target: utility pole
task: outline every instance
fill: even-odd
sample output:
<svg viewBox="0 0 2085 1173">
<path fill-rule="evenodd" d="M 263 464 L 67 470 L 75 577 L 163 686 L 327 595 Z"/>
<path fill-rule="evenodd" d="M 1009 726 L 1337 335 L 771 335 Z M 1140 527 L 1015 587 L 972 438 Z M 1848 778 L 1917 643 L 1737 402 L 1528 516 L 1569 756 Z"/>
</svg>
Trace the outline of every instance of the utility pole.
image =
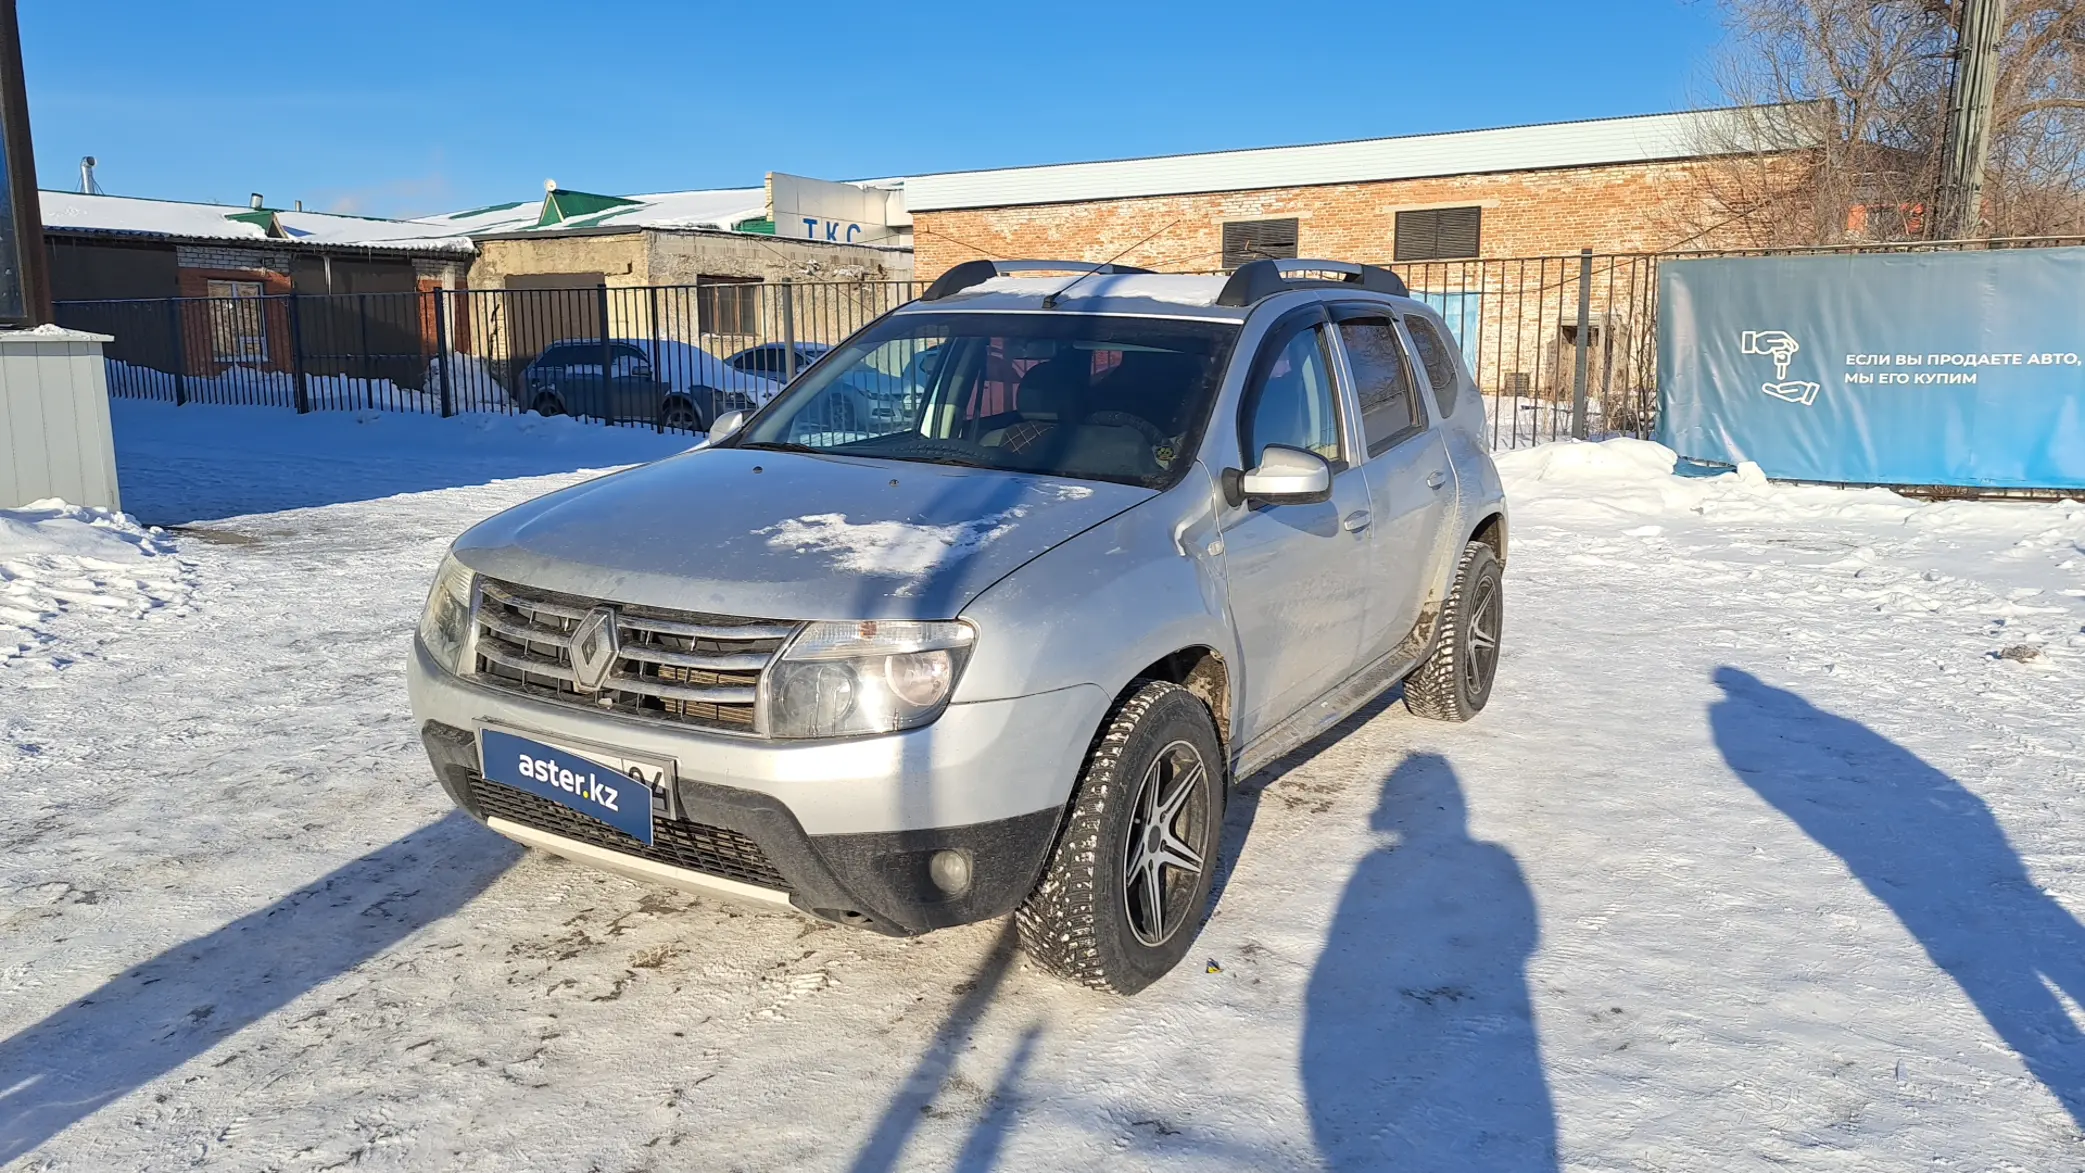
<svg viewBox="0 0 2085 1173">
<path fill-rule="evenodd" d="M 15 0 L 0 0 L 0 165 L 0 261 L 0 323 L 33 327 L 51 321 L 51 300 L 47 256 L 33 156 Z"/>
<path fill-rule="evenodd" d="M 1970 239 L 1981 235 L 1982 192 L 1988 149 L 1999 44 L 2004 28 L 2004 0 L 1964 0 L 1960 18 L 1939 187 L 1931 233 L 1940 239 Z"/>
</svg>

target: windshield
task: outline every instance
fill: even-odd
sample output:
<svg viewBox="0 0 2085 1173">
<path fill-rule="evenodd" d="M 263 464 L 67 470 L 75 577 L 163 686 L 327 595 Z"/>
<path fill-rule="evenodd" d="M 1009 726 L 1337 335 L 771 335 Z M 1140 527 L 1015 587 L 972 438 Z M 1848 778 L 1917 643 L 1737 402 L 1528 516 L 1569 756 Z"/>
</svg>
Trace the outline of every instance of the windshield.
<svg viewBox="0 0 2085 1173">
<path fill-rule="evenodd" d="M 846 343 L 760 414 L 733 443 L 743 447 L 771 447 L 910 461 L 944 463 L 1163 488 L 1179 478 L 1192 458 L 1238 328 L 1234 323 L 1049 313 L 911 313 L 891 315 Z"/>
</svg>

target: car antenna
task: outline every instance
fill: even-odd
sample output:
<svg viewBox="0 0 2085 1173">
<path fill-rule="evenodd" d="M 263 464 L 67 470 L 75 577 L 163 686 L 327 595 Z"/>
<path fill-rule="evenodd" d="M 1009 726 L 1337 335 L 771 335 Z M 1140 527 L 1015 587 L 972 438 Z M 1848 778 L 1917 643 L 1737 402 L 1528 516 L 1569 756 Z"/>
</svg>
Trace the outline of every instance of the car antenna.
<svg viewBox="0 0 2085 1173">
<path fill-rule="evenodd" d="M 1130 252 L 1157 238 L 1182 221 L 1177 219 L 1122 250 L 1095 268 L 1079 274 L 1063 286 L 1044 296 L 1041 303 L 1043 309 L 1055 309 L 1062 295 L 1088 277 L 1100 272 Z"/>
</svg>

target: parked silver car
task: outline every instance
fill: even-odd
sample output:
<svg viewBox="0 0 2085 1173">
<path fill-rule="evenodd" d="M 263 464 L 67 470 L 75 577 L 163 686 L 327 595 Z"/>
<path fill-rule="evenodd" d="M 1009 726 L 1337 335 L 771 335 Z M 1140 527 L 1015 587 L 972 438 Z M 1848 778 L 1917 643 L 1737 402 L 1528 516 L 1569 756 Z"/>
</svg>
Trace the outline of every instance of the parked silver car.
<svg viewBox="0 0 2085 1173">
<path fill-rule="evenodd" d="M 1483 439 L 1483 406 L 1441 320 L 1387 271 L 1334 261 L 1254 261 L 1227 277 L 1163 276 L 1067 262 L 971 262 L 941 277 L 923 297 L 864 328 L 752 416 L 719 419 L 709 447 L 562 489 L 487 520 L 457 540 L 434 585 L 409 665 L 412 706 L 441 784 L 461 807 L 513 839 L 625 874 L 899 935 L 1014 913 L 1027 951 L 1066 978 L 1117 991 L 1137 991 L 1182 959 L 1210 902 L 1228 788 L 1403 680 L 1406 706 L 1423 717 L 1465 721 L 1486 704 L 1500 647 L 1506 505 Z M 906 418 L 836 434 L 828 397 L 887 387 Z"/>
</svg>

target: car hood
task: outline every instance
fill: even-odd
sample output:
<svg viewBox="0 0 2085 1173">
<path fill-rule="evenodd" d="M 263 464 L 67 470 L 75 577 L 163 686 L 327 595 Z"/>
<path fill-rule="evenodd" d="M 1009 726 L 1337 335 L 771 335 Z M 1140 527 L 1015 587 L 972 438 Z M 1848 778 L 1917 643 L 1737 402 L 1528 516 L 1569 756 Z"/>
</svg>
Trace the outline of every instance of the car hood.
<svg viewBox="0 0 2085 1173">
<path fill-rule="evenodd" d="M 713 614 L 780 619 L 954 618 L 978 594 L 1026 561 L 1156 494 L 1149 489 L 1102 482 L 1078 482 L 995 471 L 824 455 L 724 448 L 698 450 L 572 486 L 496 515 L 458 538 L 454 551 L 464 564 L 491 577 L 574 595 Z"/>
</svg>

